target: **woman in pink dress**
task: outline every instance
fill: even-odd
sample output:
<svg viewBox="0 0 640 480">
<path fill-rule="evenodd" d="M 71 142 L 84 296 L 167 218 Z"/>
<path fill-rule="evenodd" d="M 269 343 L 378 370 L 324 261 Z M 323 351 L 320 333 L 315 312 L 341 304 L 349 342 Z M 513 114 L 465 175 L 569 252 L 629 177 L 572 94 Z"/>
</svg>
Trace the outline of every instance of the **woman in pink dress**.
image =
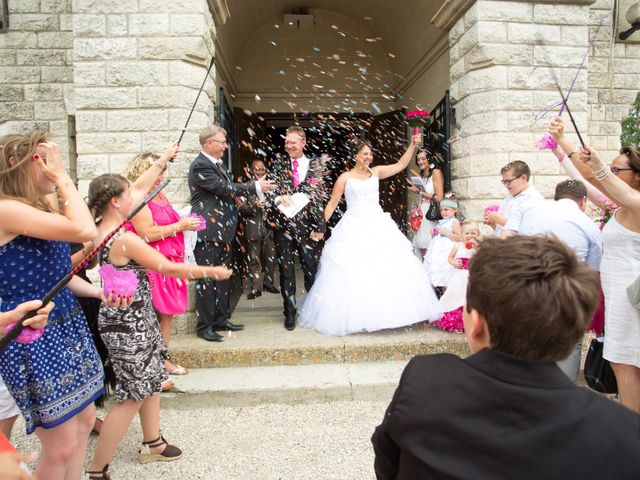
<svg viewBox="0 0 640 480">
<path fill-rule="evenodd" d="M 173 262 L 180 263 L 184 262 L 184 254 L 185 248 L 183 231 L 196 230 L 201 223 L 196 217 L 187 217 L 181 218 L 177 212 L 172 206 L 164 193 L 160 192 L 155 198 L 134 217 L 131 223 L 136 233 L 166 257 Z M 184 313 L 188 306 L 188 282 L 182 279 L 166 276 L 148 269 L 148 275 L 152 290 L 152 298 L 154 307 L 158 313 L 161 332 L 164 340 L 168 347 L 171 327 L 175 315 Z M 158 159 L 159 155 L 149 152 L 143 152 L 135 157 L 129 164 L 125 173 L 126 177 L 133 182 Z M 176 375 L 184 375 L 189 373 L 188 369 L 167 360 L 164 365 L 168 373 Z M 152 190 L 162 181 L 164 175 L 160 175 Z M 163 385 L 164 389 L 172 388 L 171 384 Z"/>
</svg>

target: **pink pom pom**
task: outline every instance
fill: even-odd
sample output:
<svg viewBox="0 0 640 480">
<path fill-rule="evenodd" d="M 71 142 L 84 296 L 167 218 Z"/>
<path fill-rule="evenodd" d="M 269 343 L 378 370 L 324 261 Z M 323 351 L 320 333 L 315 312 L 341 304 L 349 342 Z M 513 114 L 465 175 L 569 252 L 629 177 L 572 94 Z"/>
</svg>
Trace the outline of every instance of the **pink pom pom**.
<svg viewBox="0 0 640 480">
<path fill-rule="evenodd" d="M 44 328 L 39 328 L 35 329 L 28 326 L 25 326 L 17 337 L 16 342 L 23 344 L 28 344 L 36 341 L 41 338 L 44 333 Z M 12 323 L 7 325 L 4 329 L 4 333 L 7 334 L 17 323 Z"/>
<path fill-rule="evenodd" d="M 99 272 L 100 277 L 103 279 L 103 293 L 107 299 L 112 293 L 114 296 L 129 297 L 134 295 L 138 285 L 138 278 L 134 271 L 125 269 L 126 270 L 117 270 L 110 264 L 106 264 L 100 267 Z"/>
<path fill-rule="evenodd" d="M 552 150 L 556 149 L 558 145 L 555 139 L 551 134 L 547 132 L 541 138 L 536 144 L 537 149 L 541 150 L 548 149 Z"/>
<path fill-rule="evenodd" d="M 464 271 L 465 270 L 468 270 L 469 258 L 459 258 L 463 266 Z"/>
<path fill-rule="evenodd" d="M 196 231 L 200 231 L 205 229 L 206 227 L 206 221 L 204 217 L 198 214 L 192 213 L 191 212 L 190 216 L 198 219 L 200 222 L 199 226 L 194 230 Z"/>
<path fill-rule="evenodd" d="M 500 206 L 495 204 L 493 204 L 488 206 L 483 210 L 486 212 L 498 212 L 500 208 Z"/>
</svg>

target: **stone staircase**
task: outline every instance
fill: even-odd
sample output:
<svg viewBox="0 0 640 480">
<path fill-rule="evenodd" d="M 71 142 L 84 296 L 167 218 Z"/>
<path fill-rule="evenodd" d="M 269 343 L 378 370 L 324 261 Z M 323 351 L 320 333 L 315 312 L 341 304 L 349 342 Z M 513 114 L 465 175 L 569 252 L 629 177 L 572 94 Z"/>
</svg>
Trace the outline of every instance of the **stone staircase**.
<svg viewBox="0 0 640 480">
<path fill-rule="evenodd" d="M 245 324 L 246 330 L 239 332 L 231 332 L 223 342 L 206 342 L 193 335 L 179 335 L 172 337 L 170 348 L 174 361 L 193 370 L 189 376 L 172 376 L 177 388 L 163 395 L 163 405 L 175 408 L 191 408 L 207 405 L 252 405 L 260 403 L 303 403 L 352 399 L 388 399 L 392 395 L 406 362 L 415 355 L 443 352 L 468 355 L 468 348 L 463 335 L 443 332 L 420 323 L 406 328 L 338 337 L 330 337 L 299 327 L 291 332 L 284 329 L 280 295 L 264 293 L 262 297 L 249 302 L 244 295 L 232 317 L 232 322 Z"/>
</svg>

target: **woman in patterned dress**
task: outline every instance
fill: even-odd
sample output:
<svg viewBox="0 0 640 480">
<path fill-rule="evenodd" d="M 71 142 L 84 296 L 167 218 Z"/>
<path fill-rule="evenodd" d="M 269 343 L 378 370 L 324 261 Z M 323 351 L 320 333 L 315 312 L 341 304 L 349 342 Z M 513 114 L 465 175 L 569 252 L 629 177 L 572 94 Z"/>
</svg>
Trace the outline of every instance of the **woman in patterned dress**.
<svg viewBox="0 0 640 480">
<path fill-rule="evenodd" d="M 115 390 L 116 402 L 109 411 L 104 421 L 93 460 L 88 469 L 89 478 L 98 480 L 108 478 L 108 465 L 136 412 L 140 413 L 144 439 L 139 458 L 140 463 L 177 460 L 181 455 L 181 449 L 167 443 L 160 433 L 160 397 L 161 385 L 168 377 L 163 364 L 167 354 L 153 307 L 147 269 L 152 269 L 169 276 L 187 279 L 203 278 L 228 279 L 231 275 L 231 270 L 221 266 L 202 266 L 180 263 L 173 263 L 135 234 L 123 231 L 112 238 L 107 245 L 101 257 L 101 262 L 110 264 L 118 270 L 123 269 L 134 270 L 139 282 L 133 301 L 128 309 L 118 310 L 105 306 L 101 307 L 98 322 L 98 330 L 108 350 L 108 360 L 114 369 L 116 385 Z M 95 217 L 99 218 L 98 237 L 99 242 L 123 221 L 129 213 L 133 204 L 128 181 L 122 176 L 115 174 L 105 174 L 93 180 L 89 187 L 89 205 Z M 159 162 L 153 164 L 145 174 L 155 171 L 156 176 L 164 169 L 164 165 Z"/>
<path fill-rule="evenodd" d="M 75 277 L 53 300 L 55 305 L 41 339 L 27 344 L 12 342 L 0 356 L 0 374 L 24 417 L 27 433 L 35 433 L 41 443 L 40 459 L 34 474 L 40 479 L 80 478 L 89 436 L 96 414 L 93 402 L 103 391 L 103 370 L 80 307 L 71 292 L 88 297 L 102 298 L 101 289 Z M 34 131 L 31 135 L 10 135 L 0 138 L 0 296 L 3 300 L 1 310 L 7 312 L 26 300 L 43 297 L 70 269 L 69 241 L 88 241 L 96 235 L 96 229 L 90 213 L 64 168 L 57 145 L 48 141 L 48 134 Z M 59 209 L 53 194 L 56 190 L 61 201 Z"/>
</svg>

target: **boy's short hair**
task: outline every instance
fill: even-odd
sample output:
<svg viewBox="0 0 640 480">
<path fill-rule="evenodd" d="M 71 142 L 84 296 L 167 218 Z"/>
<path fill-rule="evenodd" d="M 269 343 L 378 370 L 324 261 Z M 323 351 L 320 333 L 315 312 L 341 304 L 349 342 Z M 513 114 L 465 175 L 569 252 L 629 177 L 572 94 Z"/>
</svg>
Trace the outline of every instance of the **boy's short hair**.
<svg viewBox="0 0 640 480">
<path fill-rule="evenodd" d="M 503 174 L 509 172 L 511 172 L 515 177 L 519 177 L 526 174 L 527 182 L 530 178 L 530 169 L 526 162 L 521 161 L 517 160 L 511 162 L 507 164 L 501 169 L 500 173 Z"/>
<path fill-rule="evenodd" d="M 554 362 L 567 358 L 584 333 L 599 302 L 599 290 L 594 273 L 587 265 L 579 261 L 572 250 L 555 237 L 514 236 L 507 239 L 487 238 L 480 242 L 477 252 L 470 261 L 466 305 L 467 311 L 476 310 L 486 318 L 492 349 L 521 358 L 534 361 Z"/>
<path fill-rule="evenodd" d="M 587 197 L 587 189 L 584 183 L 579 180 L 566 180 L 557 184 L 555 189 L 554 200 L 566 199 L 570 199 L 578 202 Z"/>
</svg>

